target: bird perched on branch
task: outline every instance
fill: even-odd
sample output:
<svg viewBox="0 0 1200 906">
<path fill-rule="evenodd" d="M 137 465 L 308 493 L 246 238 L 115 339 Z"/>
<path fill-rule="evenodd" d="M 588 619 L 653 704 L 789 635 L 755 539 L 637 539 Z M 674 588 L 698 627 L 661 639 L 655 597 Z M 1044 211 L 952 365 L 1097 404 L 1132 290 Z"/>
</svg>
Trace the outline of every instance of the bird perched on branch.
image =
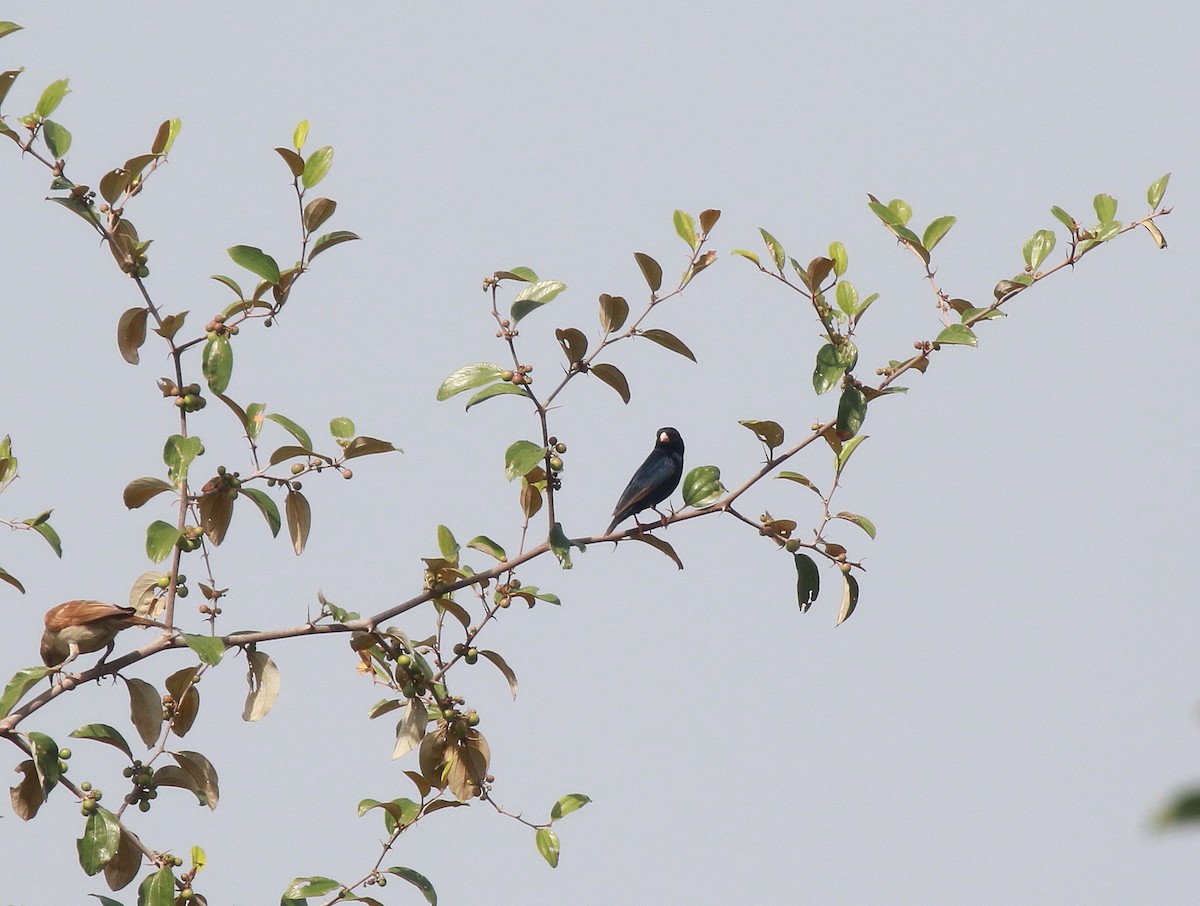
<svg viewBox="0 0 1200 906">
<path fill-rule="evenodd" d="M 93 600 L 74 600 L 53 607 L 45 614 L 45 628 L 40 645 L 41 657 L 46 666 L 58 671 L 81 654 L 106 649 L 97 664 L 102 664 L 114 648 L 116 633 L 133 626 L 168 628 L 162 624 L 138 614 L 133 607 L 124 607 Z"/>
<path fill-rule="evenodd" d="M 652 508 L 662 517 L 665 525 L 667 517 L 657 510 L 657 505 L 669 497 L 678 485 L 683 473 L 684 443 L 678 431 L 672 427 L 663 427 L 657 433 L 656 446 L 636 472 L 619 499 L 606 534 L 610 534 L 619 523 L 645 509 Z"/>
</svg>

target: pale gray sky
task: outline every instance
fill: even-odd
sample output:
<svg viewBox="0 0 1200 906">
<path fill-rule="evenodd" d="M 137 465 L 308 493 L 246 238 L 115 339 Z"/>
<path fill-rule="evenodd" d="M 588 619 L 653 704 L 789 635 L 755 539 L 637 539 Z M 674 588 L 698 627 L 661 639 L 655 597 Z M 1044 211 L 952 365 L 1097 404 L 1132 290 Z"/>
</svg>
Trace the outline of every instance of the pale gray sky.
<svg viewBox="0 0 1200 906">
<path fill-rule="evenodd" d="M 517 702 L 486 664 L 460 680 L 491 744 L 498 802 L 539 819 L 567 791 L 595 799 L 560 825 L 562 864 L 550 871 L 527 830 L 478 805 L 423 821 L 388 860 L 426 873 L 445 903 L 1188 903 L 1200 885 L 1200 835 L 1150 835 L 1146 818 L 1172 788 L 1200 777 L 1200 620 L 1190 568 L 1198 532 L 1191 361 L 1196 351 L 1196 15 L 1179 4 L 785 4 L 361 4 L 51 5 L 25 0 L 2 12 L 27 30 L 0 42 L 0 68 L 26 67 L 3 110 L 22 114 L 51 79 L 70 76 L 72 91 L 55 117 L 75 133 L 68 173 L 88 182 L 147 147 L 161 119 L 184 120 L 172 157 L 129 214 L 152 246 L 150 287 L 168 310 L 190 309 L 197 324 L 229 300 L 209 275 L 234 271 L 224 249 L 242 242 L 294 259 L 293 197 L 276 153 L 302 117 L 337 156 L 322 191 L 340 203 L 333 227 L 365 237 L 320 258 L 273 331 L 243 330 L 230 395 L 289 415 L 318 435 L 336 414 L 405 448 L 405 455 L 360 462 L 354 481 L 308 481 L 316 518 L 309 550 L 299 559 L 251 513 L 239 514 L 215 566 L 230 595 L 226 629 L 300 623 L 320 588 L 337 604 L 370 613 L 411 595 L 439 524 L 516 547 L 516 490 L 503 482 L 503 449 L 535 428 L 514 400 L 472 409 L 433 400 L 438 382 L 461 364 L 501 357 L 478 285 L 491 271 L 524 264 L 570 288 L 522 329 L 523 348 L 547 380 L 560 366 L 553 328 L 576 325 L 594 336 L 599 292 L 645 299 L 632 251 L 652 253 L 674 273 L 685 261 L 671 211 L 719 207 L 718 264 L 654 317 L 697 352 L 699 366 L 645 342 L 612 353 L 634 386 L 629 407 L 595 380 L 572 387 L 553 427 L 570 446 L 560 507 L 567 533 L 597 532 L 660 424 L 679 427 L 692 465 L 717 463 L 731 486 L 756 467 L 760 449 L 737 419 L 775 418 L 796 435 L 837 406 L 810 391 L 818 328 L 797 299 L 727 252 L 759 245 L 761 225 L 804 261 L 841 239 L 858 289 L 881 294 L 859 336 L 864 375 L 939 329 L 921 273 L 866 210 L 865 193 L 908 200 L 920 225 L 944 213 L 960 220 L 936 253 L 940 281 L 952 294 L 980 300 L 1021 266 L 1021 246 L 1059 204 L 1084 220 L 1098 191 L 1118 197 L 1122 219 L 1142 215 L 1146 185 L 1170 169 L 1168 252 L 1133 234 L 1017 301 L 1006 321 L 980 326 L 980 348 L 945 350 L 907 395 L 874 404 L 838 502 L 876 522 L 875 543 L 849 525 L 840 534 L 867 563 L 858 613 L 838 629 L 832 592 L 801 616 L 790 561 L 731 519 L 694 520 L 668 530 L 686 571 L 640 545 L 590 549 L 567 574 L 548 561 L 520 570 L 522 580 L 559 593 L 565 606 L 508 613 L 489 636 L 522 680 Z M 1 590 L 0 675 L 35 662 L 42 611 L 73 596 L 123 600 L 144 569 L 144 526 L 167 511 L 123 509 L 119 491 L 130 478 L 154 473 L 174 416 L 153 385 L 168 368 L 149 344 L 136 370 L 117 356 L 115 320 L 138 299 L 90 232 L 44 197 L 45 170 L 0 147 L 4 276 L 0 434 L 11 433 L 23 476 L 0 500 L 5 519 L 54 506 L 65 558 L 26 536 L 0 538 L 0 563 L 25 579 L 26 597 Z M 209 853 L 197 887 L 212 903 L 271 904 L 297 874 L 357 878 L 373 860 L 381 822 L 353 814 L 358 800 L 412 795 L 401 764 L 390 762 L 392 722 L 364 718 L 379 693 L 357 676 L 344 639 L 271 644 L 284 690 L 265 722 L 242 724 L 243 665 L 232 658 L 203 684 L 204 709 L 185 746 L 208 753 L 221 775 L 223 801 L 211 815 L 168 791 L 135 827 L 149 846 Z M 0 904 L 78 903 L 107 887 L 77 870 L 78 807 L 60 792 L 33 823 L 0 820 Z M 123 688 L 84 688 L 28 725 L 60 739 L 89 720 L 127 726 Z M 218 404 L 195 422 L 211 465 L 240 463 L 235 427 Z M 120 795 L 119 760 L 105 747 L 79 742 L 71 774 Z M 781 482 L 754 492 L 752 507 L 813 524 L 812 495 Z M 813 477 L 828 474 L 828 451 L 815 448 L 793 466 Z M 155 680 L 189 662 L 173 653 L 139 667 Z M 385 902 L 421 902 L 397 882 Z M 427 618 L 400 623 L 420 636 Z"/>
</svg>

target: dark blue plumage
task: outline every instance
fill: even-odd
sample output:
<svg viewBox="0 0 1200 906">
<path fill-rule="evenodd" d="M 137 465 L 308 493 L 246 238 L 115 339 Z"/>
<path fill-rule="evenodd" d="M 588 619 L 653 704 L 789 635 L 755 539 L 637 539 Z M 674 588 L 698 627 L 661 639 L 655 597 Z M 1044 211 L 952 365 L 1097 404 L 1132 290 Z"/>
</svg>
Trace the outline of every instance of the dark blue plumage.
<svg viewBox="0 0 1200 906">
<path fill-rule="evenodd" d="M 605 534 L 610 534 L 619 523 L 645 509 L 653 508 L 671 495 L 678 485 L 683 473 L 684 443 L 678 431 L 670 426 L 659 429 L 655 448 L 636 472 L 621 496 L 614 510 L 613 519 Z"/>
</svg>

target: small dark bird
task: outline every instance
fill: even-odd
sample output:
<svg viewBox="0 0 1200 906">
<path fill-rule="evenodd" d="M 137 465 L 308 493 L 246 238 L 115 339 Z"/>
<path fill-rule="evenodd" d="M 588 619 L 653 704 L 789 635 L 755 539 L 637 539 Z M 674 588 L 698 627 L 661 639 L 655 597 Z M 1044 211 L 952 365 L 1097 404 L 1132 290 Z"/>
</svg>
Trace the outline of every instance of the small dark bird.
<svg viewBox="0 0 1200 906">
<path fill-rule="evenodd" d="M 41 657 L 46 666 L 59 670 L 81 654 L 106 649 L 97 664 L 103 663 L 114 647 L 116 633 L 132 626 L 167 628 L 162 624 L 137 614 L 134 608 L 88 600 L 74 600 L 53 607 L 45 614 L 45 628 L 40 645 Z"/>
<path fill-rule="evenodd" d="M 655 448 L 636 472 L 621 496 L 606 534 L 610 534 L 617 525 L 629 517 L 649 508 L 657 509 L 657 505 L 669 497 L 678 485 L 683 473 L 684 443 L 678 431 L 670 426 L 659 429 Z M 660 512 L 665 524 L 666 517 Z"/>
</svg>

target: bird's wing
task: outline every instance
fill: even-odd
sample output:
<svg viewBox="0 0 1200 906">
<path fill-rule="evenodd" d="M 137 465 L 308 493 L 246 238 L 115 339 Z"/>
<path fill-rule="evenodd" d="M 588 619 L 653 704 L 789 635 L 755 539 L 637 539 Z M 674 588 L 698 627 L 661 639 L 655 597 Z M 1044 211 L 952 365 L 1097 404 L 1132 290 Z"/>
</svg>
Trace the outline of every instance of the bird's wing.
<svg viewBox="0 0 1200 906">
<path fill-rule="evenodd" d="M 623 493 L 614 511 L 614 515 L 623 512 L 632 513 L 631 507 L 646 508 L 661 501 L 665 495 L 660 496 L 655 492 L 660 492 L 664 484 L 670 482 L 677 470 L 675 465 L 670 458 L 653 454 L 643 464 L 638 470 Z"/>
<path fill-rule="evenodd" d="M 45 616 L 45 626 L 47 630 L 56 632 L 74 626 L 92 622 L 119 615 L 128 615 L 131 619 L 134 614 L 134 609 L 97 601 L 71 601 L 51 609 Z"/>
</svg>

